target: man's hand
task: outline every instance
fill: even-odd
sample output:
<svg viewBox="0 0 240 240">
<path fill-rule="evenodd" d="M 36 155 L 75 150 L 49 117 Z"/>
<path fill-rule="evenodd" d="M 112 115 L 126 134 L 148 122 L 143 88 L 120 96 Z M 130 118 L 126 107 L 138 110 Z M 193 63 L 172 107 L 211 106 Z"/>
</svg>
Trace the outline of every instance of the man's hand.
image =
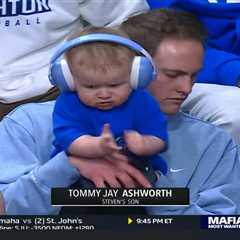
<svg viewBox="0 0 240 240">
<path fill-rule="evenodd" d="M 132 166 L 126 161 L 110 161 L 106 159 L 94 159 L 80 158 L 69 156 L 70 163 L 77 168 L 82 176 L 90 180 L 94 183 L 97 188 L 101 188 L 106 187 L 106 183 L 110 187 L 115 187 L 113 188 L 121 187 L 130 188 L 139 187 L 143 187 L 148 188 L 152 186 L 148 181 L 142 174 L 141 172 Z"/>
</svg>

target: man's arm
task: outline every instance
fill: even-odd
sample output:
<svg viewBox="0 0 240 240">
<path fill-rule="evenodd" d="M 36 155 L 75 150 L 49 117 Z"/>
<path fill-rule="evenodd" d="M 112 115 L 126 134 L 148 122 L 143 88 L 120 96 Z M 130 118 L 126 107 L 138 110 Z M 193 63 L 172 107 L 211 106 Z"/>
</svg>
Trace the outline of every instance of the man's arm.
<svg viewBox="0 0 240 240">
<path fill-rule="evenodd" d="M 57 214 L 61 208 L 51 206 L 51 188 L 58 187 L 66 187 L 70 185 L 76 181 L 78 177 L 78 173 L 69 163 L 66 157 L 59 154 L 53 159 L 41 166 L 35 166 L 31 171 L 17 177 L 10 182 L 6 183 L 1 183 L 0 187 L 3 192 L 5 207 L 6 214 L 16 214 L 20 215 L 29 214 Z M 8 176 L 10 179 L 12 174 L 10 169 Z"/>
<path fill-rule="evenodd" d="M 0 176 L 0 190 L 3 195 L 6 214 L 54 214 L 58 213 L 59 209 L 51 206 L 50 198 L 51 187 L 65 187 L 70 185 L 78 179 L 79 175 L 78 171 L 70 164 L 64 153 L 59 154 L 54 158 L 49 160 L 50 149 L 52 136 L 51 131 L 51 121 L 52 105 L 44 104 L 30 104 L 16 110 L 8 116 L 3 119 L 0 124 L 0 130 L 1 134 L 0 139 L 0 163 L 1 167 Z"/>
</svg>

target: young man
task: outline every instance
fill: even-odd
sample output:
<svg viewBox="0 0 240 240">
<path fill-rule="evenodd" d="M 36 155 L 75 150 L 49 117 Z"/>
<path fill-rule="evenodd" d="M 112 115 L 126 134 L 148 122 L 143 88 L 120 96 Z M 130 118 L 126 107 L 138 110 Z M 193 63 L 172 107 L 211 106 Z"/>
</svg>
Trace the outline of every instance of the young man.
<svg viewBox="0 0 240 240">
<path fill-rule="evenodd" d="M 166 177 L 160 173 L 155 187 L 188 187 L 190 191 L 190 205 L 183 207 L 156 207 L 147 209 L 148 213 L 153 214 L 240 214 L 239 203 L 240 193 L 239 188 L 240 170 L 237 146 L 232 140 L 228 133 L 210 124 L 192 118 L 179 112 L 181 104 L 191 91 L 194 77 L 202 67 L 203 53 L 203 35 L 202 28 L 192 15 L 174 12 L 174 15 L 179 21 L 161 21 L 170 17 L 173 13 L 159 10 L 159 13 L 151 12 L 134 17 L 123 27 L 134 40 L 141 42 L 146 49 L 152 53 L 159 71 L 157 78 L 150 86 L 150 90 L 162 106 L 162 110 L 169 115 L 168 133 L 169 137 L 168 149 L 161 155 L 168 160 L 168 170 Z M 5 204 L 6 214 L 57 214 L 60 208 L 55 208 L 50 205 L 50 191 L 52 187 L 66 187 L 73 183 L 79 176 L 76 168 L 80 170 L 82 176 L 89 178 L 98 171 L 98 186 L 104 186 L 104 179 L 108 178 L 110 186 L 113 181 L 117 179 L 119 175 L 125 175 L 124 179 L 132 183 L 134 174 L 140 174 L 124 162 L 119 161 L 111 162 L 101 159 L 101 162 L 92 160 L 70 158 L 69 162 L 64 153 L 60 153 L 54 159 L 49 159 L 48 155 L 51 150 L 52 132 L 52 114 L 54 103 L 30 104 L 19 108 L 4 118 L 0 125 L 1 134 L 0 143 L 0 162 L 1 166 L 0 183 L 0 188 L 3 193 Z M 137 175 L 142 186 L 146 186 L 146 182 L 141 175 Z M 152 21 L 158 21 L 157 29 L 152 29 Z M 175 31 L 167 32 L 166 29 Z M 131 35 L 131 29 L 135 32 Z M 153 47 L 147 47 L 148 43 Z M 165 31 L 164 38 L 161 37 Z M 138 37 L 134 38 L 137 33 Z"/>
<path fill-rule="evenodd" d="M 129 16 L 148 10 L 149 8 L 146 2 L 141 0 L 124 0 L 118 1 L 100 0 L 70 0 L 72 1 L 45 0 L 41 1 L 37 0 L 29 0 L 13 1 L 7 0 L 0 3 L 0 19 L 1 17 L 0 29 L 1 41 L 4 45 L 0 51 L 0 119 L 13 108 L 21 104 L 28 102 L 40 102 L 55 99 L 58 93 L 57 89 L 52 86 L 48 78 L 48 66 L 50 58 L 58 45 L 75 29 L 80 29 L 87 25 L 100 26 L 114 26 L 118 25 Z"/>
<path fill-rule="evenodd" d="M 157 10 L 136 16 L 123 23 L 123 28 L 128 34 L 130 38 L 143 45 L 154 57 L 155 63 L 158 69 L 158 77 L 150 86 L 150 91 L 161 104 L 161 109 L 168 114 L 169 128 L 169 147 L 167 151 L 162 154 L 169 164 L 169 173 L 165 179 L 161 174 L 160 180 L 155 186 L 184 186 L 189 187 L 191 196 L 190 205 L 184 208 L 176 207 L 159 207 L 148 209 L 149 213 L 154 214 L 222 214 L 239 213 L 239 195 L 235 192 L 239 187 L 239 159 L 237 145 L 229 137 L 225 132 L 215 127 L 192 118 L 179 112 L 181 104 L 191 92 L 197 72 L 201 69 L 203 57 L 203 46 L 205 34 L 200 24 L 192 14 L 167 9 L 165 10 Z"/>
<path fill-rule="evenodd" d="M 182 104 L 182 110 L 205 121 L 208 121 L 227 130 L 231 134 L 238 144 L 240 144 L 240 115 L 238 114 L 240 110 L 240 88 L 240 43 L 239 45 L 240 37 L 239 19 L 240 15 L 240 1 L 222 0 L 163 0 L 159 1 L 151 0 L 147 0 L 151 9 L 168 7 L 185 10 L 195 14 L 208 30 L 208 38 L 205 47 L 205 54 L 203 67 L 196 78 L 197 84 L 194 85 L 193 90 L 188 99 Z"/>
</svg>

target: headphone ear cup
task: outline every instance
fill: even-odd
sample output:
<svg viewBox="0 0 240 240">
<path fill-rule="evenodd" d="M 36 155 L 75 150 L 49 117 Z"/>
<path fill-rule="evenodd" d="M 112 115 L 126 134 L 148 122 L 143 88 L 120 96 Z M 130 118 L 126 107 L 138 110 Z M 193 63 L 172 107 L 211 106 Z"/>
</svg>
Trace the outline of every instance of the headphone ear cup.
<svg viewBox="0 0 240 240">
<path fill-rule="evenodd" d="M 52 85 L 58 86 L 59 87 L 61 91 L 73 91 L 74 89 L 74 85 L 73 78 L 67 63 L 65 59 L 63 59 L 56 61 L 51 67 L 50 65 L 49 79 Z"/>
<path fill-rule="evenodd" d="M 150 60 L 146 57 L 140 56 L 135 56 L 133 60 L 130 78 L 132 88 L 135 89 L 143 89 L 147 87 L 152 80 L 154 80 L 154 76 L 155 76 L 154 72 L 154 68 Z"/>
</svg>

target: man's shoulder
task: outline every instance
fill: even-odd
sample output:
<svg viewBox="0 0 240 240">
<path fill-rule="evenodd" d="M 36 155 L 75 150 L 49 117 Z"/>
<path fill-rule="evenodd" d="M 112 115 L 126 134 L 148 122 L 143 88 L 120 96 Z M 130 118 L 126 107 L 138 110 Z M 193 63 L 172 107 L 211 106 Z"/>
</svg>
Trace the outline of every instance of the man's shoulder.
<svg viewBox="0 0 240 240">
<path fill-rule="evenodd" d="M 201 126 L 205 127 L 206 128 L 212 128 L 216 130 L 222 131 L 226 132 L 219 127 L 215 125 L 210 122 L 208 122 L 201 120 L 201 119 L 191 115 L 187 113 L 181 112 L 180 112 L 176 114 L 177 118 L 179 118 L 184 124 L 189 125 L 195 124 Z M 171 117 L 170 118 L 171 120 Z"/>
<path fill-rule="evenodd" d="M 17 107 L 13 110 L 7 115 L 2 119 L 5 121 L 7 121 L 9 119 L 14 121 L 18 123 L 18 122 L 23 124 L 28 121 L 36 121 L 40 120 L 41 121 L 45 121 L 51 117 L 55 101 L 48 101 L 50 102 L 38 103 L 32 103 L 24 104 L 22 105 Z"/>
<path fill-rule="evenodd" d="M 169 119 L 169 132 L 176 132 L 176 134 L 181 134 L 182 132 L 182 136 L 184 139 L 193 138 L 197 139 L 200 141 L 204 141 L 204 138 L 215 138 L 226 142 L 231 140 L 231 135 L 226 131 L 220 127 L 208 122 L 202 120 L 185 113 L 181 112 L 180 112 L 175 116 L 167 118 Z"/>
<path fill-rule="evenodd" d="M 205 122 L 183 113 L 178 113 L 174 116 L 169 117 L 169 141 L 167 150 L 162 154 L 162 157 L 168 160 L 169 174 L 173 181 L 179 185 L 180 183 L 184 186 L 189 183 L 194 175 L 195 179 L 199 185 L 206 181 L 206 178 L 211 175 L 217 165 L 222 160 L 223 156 L 227 156 L 229 161 L 235 161 L 234 159 L 235 155 L 226 155 L 226 154 L 237 149 L 237 144 L 232 139 L 229 133 L 222 129 L 210 123 Z"/>
</svg>

